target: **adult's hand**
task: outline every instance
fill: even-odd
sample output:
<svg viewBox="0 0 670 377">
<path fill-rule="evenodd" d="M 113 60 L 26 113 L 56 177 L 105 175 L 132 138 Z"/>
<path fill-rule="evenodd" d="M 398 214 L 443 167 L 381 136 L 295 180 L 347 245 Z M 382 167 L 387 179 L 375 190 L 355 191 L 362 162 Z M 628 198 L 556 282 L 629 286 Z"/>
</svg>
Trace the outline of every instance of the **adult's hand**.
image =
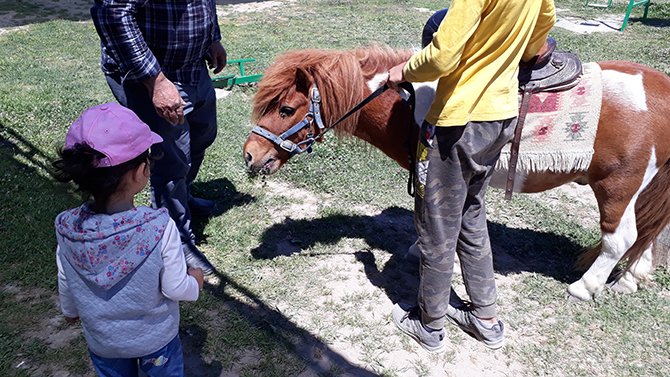
<svg viewBox="0 0 670 377">
<path fill-rule="evenodd" d="M 225 49 L 219 41 L 214 41 L 211 45 L 208 51 L 208 54 L 206 58 L 210 69 L 214 69 L 213 73 L 216 74 L 220 72 L 227 64 L 227 53 Z"/>
<path fill-rule="evenodd" d="M 184 123 L 184 102 L 174 84 L 161 72 L 155 77 L 145 80 L 144 84 L 147 88 L 152 99 L 152 102 L 158 115 L 174 125 L 180 125 Z"/>
</svg>

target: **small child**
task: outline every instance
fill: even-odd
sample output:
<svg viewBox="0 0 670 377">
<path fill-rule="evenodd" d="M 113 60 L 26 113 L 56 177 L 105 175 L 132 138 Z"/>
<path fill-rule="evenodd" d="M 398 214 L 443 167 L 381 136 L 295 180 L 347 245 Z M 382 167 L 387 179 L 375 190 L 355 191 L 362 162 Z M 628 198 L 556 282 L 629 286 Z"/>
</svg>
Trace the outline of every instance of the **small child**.
<svg viewBox="0 0 670 377">
<path fill-rule="evenodd" d="M 153 209 L 143 206 L 135 207 L 134 198 L 147 184 L 149 177 L 149 146 L 162 141 L 161 137 L 151 131 L 132 111 L 114 103 L 108 103 L 87 109 L 71 126 L 67 134 L 64 148 L 59 151 L 60 159 L 54 162 L 58 180 L 64 182 L 73 181 L 90 199 L 79 207 L 62 212 L 56 218 L 58 281 L 61 309 L 69 324 L 81 320 L 93 365 L 100 376 L 138 376 L 138 367 L 148 376 L 180 376 L 184 374 L 183 352 L 179 336 L 179 300 L 196 301 L 203 284 L 202 269 L 187 269 L 177 228 L 165 209 Z"/>
</svg>

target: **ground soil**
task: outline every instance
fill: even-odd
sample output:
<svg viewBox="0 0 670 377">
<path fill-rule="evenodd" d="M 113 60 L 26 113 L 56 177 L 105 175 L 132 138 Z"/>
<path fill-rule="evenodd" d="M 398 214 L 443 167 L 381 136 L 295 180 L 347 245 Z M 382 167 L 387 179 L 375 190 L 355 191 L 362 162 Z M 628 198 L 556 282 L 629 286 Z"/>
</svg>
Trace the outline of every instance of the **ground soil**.
<svg viewBox="0 0 670 377">
<path fill-rule="evenodd" d="M 370 272 L 361 270 L 360 265 L 352 262 L 352 256 L 361 252 L 354 247 L 347 254 L 345 249 L 342 256 L 336 256 L 325 261 L 329 269 L 338 271 L 339 278 L 330 285 L 336 298 L 345 292 L 370 295 L 376 298 L 367 305 L 364 315 L 369 320 L 381 320 L 390 337 L 385 341 L 406 345 L 383 356 L 386 368 L 398 370 L 401 376 L 417 376 L 416 368 L 407 368 L 414 365 L 425 364 L 425 374 L 434 376 L 457 375 L 456 371 L 468 371 L 467 375 L 487 377 L 525 375 L 524 367 L 505 351 L 494 352 L 488 350 L 473 339 L 459 336 L 459 344 L 449 346 L 450 356 L 438 359 L 413 343 L 408 344 L 407 337 L 395 329 L 388 318 L 394 303 L 385 295 L 380 293 L 388 286 L 386 281 L 370 278 Z M 593 196 L 588 187 L 573 185 L 566 186 L 540 194 L 545 201 L 564 211 L 567 206 L 575 219 L 590 227 L 595 225 L 597 212 Z M 275 208 L 272 213 L 277 223 L 287 216 L 294 218 L 312 218 L 317 216 L 316 205 L 328 206 L 328 199 L 305 190 L 298 191 L 293 187 L 276 183 L 268 183 L 270 195 L 289 196 L 295 204 L 280 211 Z M 28 339 L 32 338 L 44 341 L 51 347 L 59 347 L 68 343 L 80 334 L 80 330 L 61 325 L 62 316 L 41 318 L 40 327 L 24 335 Z M 55 0 L 35 0 L 43 9 L 57 9 L 71 19 L 88 20 L 89 1 L 77 0 L 62 2 Z M 219 14 L 224 15 L 234 12 L 260 12 L 269 11 L 287 1 L 241 1 L 220 1 Z M 58 17 L 53 11 L 36 17 L 21 17 L 14 13 L 0 14 L 0 33 L 27 27 L 32 23 L 44 21 Z M 329 345 L 332 351 L 340 355 L 351 364 L 366 366 L 361 350 L 345 342 L 337 341 Z M 520 275 L 498 275 L 496 275 L 501 301 L 511 301 L 508 296 L 516 294 L 511 288 L 520 279 Z M 408 287 L 416 287 L 418 278 L 415 271 L 400 271 L 389 284 L 401 284 Z M 36 295 L 43 296 L 44 292 L 27 292 L 16 286 L 4 286 L 2 290 L 13 294 L 16 300 L 30 299 Z M 522 343 L 525 332 L 517 331 L 511 323 L 507 329 L 507 343 Z M 352 327 L 339 329 L 338 339 L 346 338 L 361 330 Z M 379 216 L 381 212 L 372 208 L 361 207 L 356 209 L 364 215 Z M 298 314 L 303 315 L 302 322 L 309 323 L 313 317 L 322 317 L 323 313 L 307 312 Z M 235 375 L 245 365 L 239 365 L 221 372 L 221 376 Z M 315 353 L 305 352 L 304 357 L 315 362 L 323 362 Z M 47 368 L 50 375 L 68 376 L 67 372 Z M 251 352 L 247 357 L 240 358 L 240 363 L 256 359 Z M 506 261 L 505 249 L 495 257 Z M 195 369 L 205 373 L 206 365 L 195 365 Z M 397 246 L 398 249 L 406 249 L 408 245 L 404 243 Z M 378 260 L 378 264 L 385 264 L 389 260 Z M 47 298 L 56 304 L 56 296 Z M 457 267 L 455 281 L 460 280 Z M 291 310 L 278 304 L 279 309 Z M 460 294 L 464 294 L 463 289 L 459 288 Z"/>
</svg>

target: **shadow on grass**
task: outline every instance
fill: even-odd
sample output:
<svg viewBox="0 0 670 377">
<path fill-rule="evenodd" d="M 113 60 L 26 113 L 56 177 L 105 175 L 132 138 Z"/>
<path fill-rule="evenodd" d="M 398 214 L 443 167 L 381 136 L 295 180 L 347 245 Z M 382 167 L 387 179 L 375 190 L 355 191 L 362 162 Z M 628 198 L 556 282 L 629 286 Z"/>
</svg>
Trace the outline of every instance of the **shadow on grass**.
<svg viewBox="0 0 670 377">
<path fill-rule="evenodd" d="M 18 133 L 0 124 L 0 179 L 3 189 L 0 193 L 0 248 L 6 252 L 0 253 L 0 262 L 3 266 L 0 285 L 13 285 L 29 292 L 36 289 L 46 289 L 56 293 L 55 239 L 53 227 L 54 217 L 61 211 L 82 203 L 79 197 L 45 173 L 51 171 L 50 158 Z M 351 364 L 344 358 L 307 331 L 300 328 L 280 313 L 270 308 L 248 290 L 222 273 L 220 287 L 207 287 L 213 296 L 226 303 L 226 307 L 242 318 L 249 332 L 258 330 L 274 341 L 273 348 L 277 352 L 290 352 L 303 362 L 308 370 L 320 375 L 330 375 L 334 370 L 347 372 L 351 375 L 374 377 L 374 373 Z M 84 346 L 67 351 L 72 355 L 66 359 L 68 367 L 61 366 L 53 361 L 62 350 L 53 350 L 45 345 L 35 348 L 35 341 L 26 342 L 25 334 L 42 332 L 46 316 L 58 318 L 58 308 L 49 301 L 47 313 L 43 310 L 44 302 L 20 301 L 20 313 L 15 306 L 4 305 L 0 310 L 0 375 L 15 375 L 14 367 L 21 360 L 29 374 L 35 364 L 41 367 L 39 375 L 63 373 L 64 368 L 74 367 L 77 371 L 76 375 L 89 376 L 94 373 Z M 219 376 L 226 371 L 216 355 L 211 359 L 203 357 L 208 336 L 206 325 L 184 324 L 181 331 L 185 352 L 185 367 L 190 376 Z M 217 200 L 222 212 L 253 199 L 247 195 L 237 192 L 227 179 L 220 179 L 197 184 L 196 191 L 206 193 L 207 197 Z M 224 293 L 224 287 L 230 287 L 246 296 L 244 302 Z M 24 316 L 24 312 L 36 313 L 38 306 L 40 315 Z M 238 363 L 233 363 L 232 368 L 238 367 Z M 76 360 L 76 365 L 71 364 L 72 359 Z"/>
<path fill-rule="evenodd" d="M 15 27 L 44 22 L 59 19 L 73 21 L 91 21 L 90 10 L 93 1 L 87 0 L 70 0 L 66 1 L 54 0 L 0 0 L 0 28 Z"/>
<path fill-rule="evenodd" d="M 49 279 L 45 280 L 45 276 L 55 276 L 55 250 L 56 244 L 53 221 L 56 215 L 63 210 L 80 204 L 79 198 L 65 186 L 50 178 L 51 171 L 50 158 L 13 129 L 6 127 L 0 120 L 0 186 L 3 188 L 0 193 L 0 247 L 5 252 L 0 253 L 0 261 L 3 267 L 2 282 L 18 280 L 20 284 L 33 285 L 50 288 L 55 287 L 55 280 Z"/>
<path fill-rule="evenodd" d="M 305 367 L 299 375 L 345 375 L 367 377 L 377 376 L 378 375 L 368 370 L 352 364 L 341 355 L 333 350 L 329 346 L 306 330 L 302 329 L 278 311 L 268 306 L 250 291 L 243 286 L 237 283 L 224 273 L 217 272 L 216 276 L 221 280 L 218 286 L 209 285 L 205 288 L 214 296 L 226 304 L 226 309 L 234 311 L 258 331 L 278 343 L 280 352 L 292 352 L 305 363 Z M 195 372 L 200 376 L 219 376 L 216 372 L 208 371 L 195 364 Z M 244 296 L 244 300 L 233 297 L 224 291 L 230 287 Z"/>
<path fill-rule="evenodd" d="M 195 182 L 192 184 L 191 191 L 194 196 L 205 198 L 216 202 L 216 208 L 209 218 L 204 217 L 193 216 L 192 223 L 192 229 L 199 243 L 205 243 L 208 241 L 204 230 L 209 222 L 210 218 L 222 215 L 234 207 L 251 203 L 257 200 L 252 196 L 239 192 L 231 181 L 225 178 L 219 178 L 205 182 Z"/>
<path fill-rule="evenodd" d="M 0 264 L 2 268 L 0 275 L 0 289 L 5 302 L 0 309 L 0 375 L 57 375 L 64 366 L 61 362 L 67 363 L 67 368 L 80 371 L 92 370 L 85 347 L 69 350 L 67 360 L 58 359 L 61 350 L 51 349 L 44 337 L 33 335 L 46 333 L 57 338 L 60 329 L 67 333 L 65 322 L 53 300 L 57 286 L 55 253 L 56 245 L 54 226 L 55 216 L 62 210 L 78 205 L 81 201 L 68 187 L 57 182 L 50 177 L 52 159 L 19 133 L 5 126 L 0 119 L 0 211 Z M 57 330 L 46 323 L 53 323 L 52 319 L 62 320 L 62 326 Z M 18 364 L 24 365 L 21 369 L 16 369 Z"/>
<path fill-rule="evenodd" d="M 645 19 L 643 18 L 636 18 L 630 17 L 629 22 L 635 23 L 639 23 L 647 26 L 660 28 L 669 27 L 670 27 L 670 18 L 651 18 L 649 17 Z"/>
<path fill-rule="evenodd" d="M 222 363 L 217 360 L 207 362 L 201 357 L 207 338 L 207 333 L 206 329 L 198 325 L 190 325 L 180 329 L 180 337 L 184 351 L 184 358 L 185 368 L 190 375 L 202 377 L 216 376 L 220 376 L 223 369 Z"/>
<path fill-rule="evenodd" d="M 354 215 L 333 215 L 317 219 L 301 220 L 287 220 L 268 229 L 263 233 L 261 245 L 251 251 L 253 257 L 259 259 L 269 259 L 279 256 L 286 256 L 301 252 L 317 244 L 334 244 L 345 238 L 355 238 L 364 239 L 371 249 L 383 250 L 391 254 L 391 258 L 385 265 L 382 271 L 377 270 L 374 254 L 369 249 L 359 250 L 353 254 L 363 264 L 367 276 L 374 285 L 383 288 L 393 302 L 403 301 L 410 296 L 415 296 L 418 285 L 418 258 L 407 255 L 407 249 L 416 240 L 411 211 L 397 207 L 391 207 L 374 216 Z M 501 224 L 488 222 L 494 258 L 494 270 L 503 275 L 525 271 L 541 274 L 565 283 L 573 281 L 579 274 L 572 269 L 577 254 L 583 247 L 566 236 L 532 230 L 510 228 Z"/>
<path fill-rule="evenodd" d="M 13 367 L 20 363 L 29 375 L 63 375 L 63 369 L 76 370 L 75 375 L 89 376 L 94 374 L 85 346 L 72 347 L 68 352 L 70 356 L 58 362 L 62 349 L 53 349 L 32 335 L 51 330 L 45 328 L 45 323 L 51 323 L 51 318 L 62 319 L 57 306 L 52 300 L 57 290 L 55 254 L 56 240 L 54 233 L 54 218 L 61 211 L 79 205 L 83 200 L 71 190 L 72 186 L 61 184 L 50 176 L 52 159 L 20 134 L 0 122 L 0 224 L 0 262 L 2 269 L 0 276 L 0 291 L 2 296 L 12 294 L 4 291 L 4 287 L 9 286 L 19 290 L 21 296 L 33 297 L 31 292 L 49 291 L 48 299 L 18 299 L 15 305 L 1 305 L 0 310 L 0 365 L 0 375 L 16 375 L 17 370 Z M 221 363 L 214 361 L 209 363 L 202 359 L 203 346 L 207 338 L 207 331 L 203 328 L 191 326 L 182 329 L 187 335 L 184 343 L 190 352 L 186 356 L 186 370 L 199 370 L 198 376 L 219 376 L 222 369 Z M 224 199 L 230 192 L 231 185 L 216 181 L 202 185 L 206 189 L 224 187 Z M 238 201 L 247 199 L 236 192 L 232 194 Z M 70 329 L 64 322 L 58 329 Z M 13 302 L 16 298 L 8 295 L 7 299 Z M 83 344 L 82 335 L 77 335 L 81 342 L 76 344 Z M 26 317 L 25 313 L 40 313 Z M 235 205 L 235 199 L 229 206 Z"/>
</svg>

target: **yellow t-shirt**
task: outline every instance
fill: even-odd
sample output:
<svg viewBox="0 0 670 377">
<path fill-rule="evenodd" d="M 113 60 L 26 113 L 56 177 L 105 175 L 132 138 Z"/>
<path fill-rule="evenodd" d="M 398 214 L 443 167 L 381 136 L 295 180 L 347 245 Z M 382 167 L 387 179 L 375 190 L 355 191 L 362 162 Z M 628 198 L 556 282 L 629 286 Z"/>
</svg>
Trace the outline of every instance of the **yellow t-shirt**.
<svg viewBox="0 0 670 377">
<path fill-rule="evenodd" d="M 527 61 L 539 52 L 556 20 L 554 0 L 452 0 L 450 7 L 431 43 L 411 58 L 403 68 L 404 80 L 415 82 L 439 80 L 435 99 L 426 117 L 429 123 L 439 126 L 452 126 L 463 125 L 471 121 L 491 121 L 507 119 L 518 115 L 518 65 L 521 60 Z"/>
</svg>

